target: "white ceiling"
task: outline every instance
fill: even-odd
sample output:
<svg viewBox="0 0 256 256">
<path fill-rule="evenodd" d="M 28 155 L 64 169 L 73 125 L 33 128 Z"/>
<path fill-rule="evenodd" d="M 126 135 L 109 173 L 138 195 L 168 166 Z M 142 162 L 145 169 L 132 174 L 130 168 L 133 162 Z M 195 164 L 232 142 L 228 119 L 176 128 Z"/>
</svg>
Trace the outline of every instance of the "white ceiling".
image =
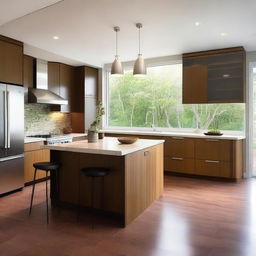
<svg viewBox="0 0 256 256">
<path fill-rule="evenodd" d="M 247 51 L 256 50 L 256 0 L 250 0 L 140 0 L 65 0 L 56 4 L 20 18 L 16 18 L 27 13 L 40 8 L 44 5 L 51 4 L 58 1 L 8 0 L 1 0 L 1 13 L 14 13 L 1 19 L 0 23 L 7 22 L 0 27 L 0 33 L 22 41 L 30 46 L 34 46 L 34 54 L 41 55 L 40 48 L 48 52 L 47 57 L 55 59 L 61 56 L 70 64 L 78 65 L 82 63 L 99 66 L 113 61 L 115 53 L 115 35 L 113 31 L 113 26 L 117 25 L 121 27 L 119 45 L 119 52 L 122 61 L 132 60 L 136 58 L 138 49 L 138 34 L 134 23 L 143 22 L 142 35 L 142 51 L 145 58 L 149 58 L 163 56 L 179 54 L 186 52 L 244 45 Z M 59 40 L 52 40 L 53 35 L 60 36 Z M 34 2 L 39 2 L 37 7 L 30 4 Z M 196 21 L 201 22 L 200 26 L 195 26 Z M 220 36 L 224 31 L 227 36 Z M 14 3 L 19 5 L 14 7 Z"/>
</svg>

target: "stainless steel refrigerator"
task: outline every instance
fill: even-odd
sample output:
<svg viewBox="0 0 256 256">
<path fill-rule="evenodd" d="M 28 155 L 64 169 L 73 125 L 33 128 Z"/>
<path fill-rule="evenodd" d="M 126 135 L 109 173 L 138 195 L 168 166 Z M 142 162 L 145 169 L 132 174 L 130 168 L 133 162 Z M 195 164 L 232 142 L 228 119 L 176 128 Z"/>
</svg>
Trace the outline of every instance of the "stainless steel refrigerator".
<svg viewBox="0 0 256 256">
<path fill-rule="evenodd" d="M 22 188 L 24 185 L 24 91 L 23 87 L 18 86 L 14 85 L 4 84 L 0 83 L 0 196 L 6 193 Z"/>
</svg>

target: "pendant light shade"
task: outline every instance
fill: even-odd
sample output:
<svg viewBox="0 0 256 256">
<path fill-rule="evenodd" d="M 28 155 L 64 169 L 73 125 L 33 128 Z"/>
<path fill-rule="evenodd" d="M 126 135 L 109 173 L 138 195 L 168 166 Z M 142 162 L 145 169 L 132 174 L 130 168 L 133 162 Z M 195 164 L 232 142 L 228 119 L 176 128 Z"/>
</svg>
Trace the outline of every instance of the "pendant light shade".
<svg viewBox="0 0 256 256">
<path fill-rule="evenodd" d="M 124 72 L 123 71 L 122 64 L 119 58 L 118 53 L 118 33 L 120 30 L 120 28 L 118 27 L 114 27 L 114 31 L 116 32 L 116 52 L 115 59 L 112 64 L 111 69 L 111 75 L 120 76 L 122 76 Z"/>
<path fill-rule="evenodd" d="M 142 28 L 142 24 L 141 23 L 137 23 L 136 26 L 139 30 L 139 51 L 138 58 L 136 60 L 134 64 L 133 75 L 136 76 L 145 76 L 147 73 L 146 66 L 144 60 L 143 56 L 142 58 L 140 43 L 141 45 L 140 38 L 140 29 Z"/>
</svg>

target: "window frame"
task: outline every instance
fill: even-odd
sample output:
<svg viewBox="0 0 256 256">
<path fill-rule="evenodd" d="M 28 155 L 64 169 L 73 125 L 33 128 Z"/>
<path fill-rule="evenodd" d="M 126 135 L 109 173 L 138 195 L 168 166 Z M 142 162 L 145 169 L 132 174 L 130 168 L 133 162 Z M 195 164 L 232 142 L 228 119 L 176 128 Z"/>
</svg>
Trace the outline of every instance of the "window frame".
<svg viewBox="0 0 256 256">
<path fill-rule="evenodd" d="M 157 127 L 126 127 L 110 126 L 108 122 L 109 112 L 109 79 L 111 68 L 111 64 L 105 64 L 103 71 L 103 84 L 102 93 L 103 105 L 105 109 L 105 115 L 103 119 L 102 126 L 102 130 L 107 131 L 115 132 L 115 131 L 119 132 L 123 131 L 134 132 L 138 131 L 139 132 L 156 132 L 162 133 L 160 132 L 187 133 L 193 133 L 198 132 L 196 128 L 179 128 Z M 171 56 L 156 58 L 157 60 L 153 59 L 145 60 L 147 67 L 153 67 L 169 65 L 182 64 L 182 57 L 179 55 L 175 56 Z M 245 133 L 245 128 L 244 131 L 227 130 L 223 130 L 225 134 L 243 136 Z M 130 69 L 131 71 L 133 68 L 133 62 L 122 63 L 124 70 Z M 202 133 L 203 130 L 200 129 L 199 133 Z"/>
</svg>

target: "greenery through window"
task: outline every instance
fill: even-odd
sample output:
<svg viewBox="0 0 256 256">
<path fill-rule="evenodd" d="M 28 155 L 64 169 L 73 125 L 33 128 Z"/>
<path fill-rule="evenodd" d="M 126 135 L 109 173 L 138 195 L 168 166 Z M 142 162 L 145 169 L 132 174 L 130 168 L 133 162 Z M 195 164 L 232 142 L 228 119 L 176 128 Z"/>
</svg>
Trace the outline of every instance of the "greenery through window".
<svg viewBox="0 0 256 256">
<path fill-rule="evenodd" d="M 182 104 L 182 64 L 175 64 L 173 65 L 167 65 L 163 66 L 149 67 L 147 76 L 143 77 L 134 77 L 131 70 L 126 71 L 123 77 L 119 77 L 109 76 L 108 103 L 108 127 L 147 127 L 172 128 L 189 128 L 200 129 L 217 128 L 221 130 L 231 130 L 244 131 L 244 104 L 202 104 L 190 105 Z"/>
</svg>

